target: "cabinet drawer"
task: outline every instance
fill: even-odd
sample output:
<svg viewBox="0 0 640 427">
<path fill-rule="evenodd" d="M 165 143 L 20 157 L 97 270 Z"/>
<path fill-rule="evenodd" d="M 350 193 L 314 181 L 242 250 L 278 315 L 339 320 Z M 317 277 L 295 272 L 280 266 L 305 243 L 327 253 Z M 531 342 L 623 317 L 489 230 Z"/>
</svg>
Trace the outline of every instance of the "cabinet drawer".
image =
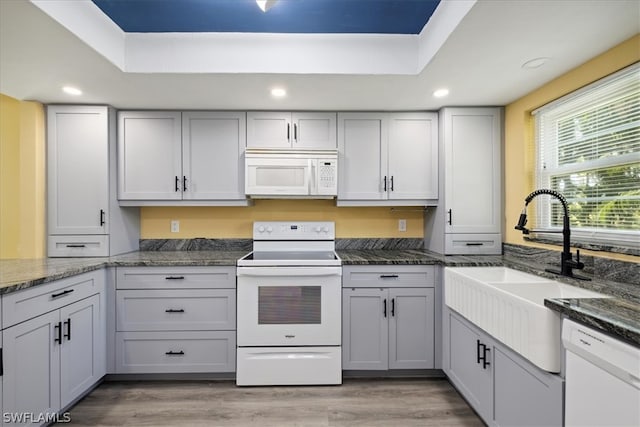
<svg viewBox="0 0 640 427">
<path fill-rule="evenodd" d="M 100 270 L 63 279 L 45 285 L 37 286 L 2 296 L 2 326 L 5 328 L 67 305 L 103 291 L 104 287 L 104 268 Z"/>
<path fill-rule="evenodd" d="M 500 234 L 445 234 L 445 254 L 502 254 L 502 240 Z"/>
<path fill-rule="evenodd" d="M 435 284 L 435 270 L 434 266 L 397 266 L 369 265 L 367 266 L 347 266 L 343 267 L 343 287 L 347 288 L 368 287 L 433 287 Z"/>
<path fill-rule="evenodd" d="M 236 278 L 235 266 L 224 267 L 118 267 L 116 275 L 116 289 L 186 289 L 191 288 L 195 289 L 210 288 L 235 288 Z"/>
<path fill-rule="evenodd" d="M 109 235 L 48 235 L 48 257 L 84 257 L 105 256 L 109 255 Z"/>
<path fill-rule="evenodd" d="M 235 289 L 185 290 L 180 290 L 118 290 L 116 296 L 116 319 L 118 331 L 160 331 L 199 330 L 235 330 L 236 312 Z"/>
<path fill-rule="evenodd" d="M 202 372 L 235 372 L 235 354 L 236 346 L 235 331 L 210 331 L 208 332 L 117 332 L 116 337 L 116 373 L 179 373 Z"/>
</svg>

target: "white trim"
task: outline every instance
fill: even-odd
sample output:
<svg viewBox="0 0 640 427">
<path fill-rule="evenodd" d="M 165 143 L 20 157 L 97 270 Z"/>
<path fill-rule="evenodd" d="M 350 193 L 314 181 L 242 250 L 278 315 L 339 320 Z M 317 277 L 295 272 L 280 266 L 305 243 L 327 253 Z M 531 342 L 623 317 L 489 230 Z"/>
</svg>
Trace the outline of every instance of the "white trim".
<svg viewBox="0 0 640 427">
<path fill-rule="evenodd" d="M 73 1 L 63 0 L 29 0 L 36 6 L 112 63 L 121 70 L 125 70 L 125 33 L 90 0 L 77 0 Z"/>
<path fill-rule="evenodd" d="M 124 72 L 131 73 L 252 73 L 307 74 L 400 75 L 418 75 L 433 58 L 466 15 L 476 4 L 478 0 L 442 0 L 420 34 L 273 34 L 257 33 L 125 33 L 90 0 L 29 0 L 35 5 Z"/>
</svg>

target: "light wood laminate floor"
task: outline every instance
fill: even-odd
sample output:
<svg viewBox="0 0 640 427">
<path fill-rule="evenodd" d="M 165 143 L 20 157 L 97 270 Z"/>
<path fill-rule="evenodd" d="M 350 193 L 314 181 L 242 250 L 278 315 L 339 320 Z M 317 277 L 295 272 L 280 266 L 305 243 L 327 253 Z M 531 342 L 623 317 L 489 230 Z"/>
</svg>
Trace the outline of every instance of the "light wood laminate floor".
<svg viewBox="0 0 640 427">
<path fill-rule="evenodd" d="M 345 379 L 343 386 L 263 387 L 237 387 L 230 381 L 182 381 L 104 382 L 70 410 L 71 425 L 98 426 L 257 426 L 264 427 L 315 426 L 483 426 L 482 422 L 452 386 L 445 379 L 383 379 L 377 380 Z"/>
</svg>

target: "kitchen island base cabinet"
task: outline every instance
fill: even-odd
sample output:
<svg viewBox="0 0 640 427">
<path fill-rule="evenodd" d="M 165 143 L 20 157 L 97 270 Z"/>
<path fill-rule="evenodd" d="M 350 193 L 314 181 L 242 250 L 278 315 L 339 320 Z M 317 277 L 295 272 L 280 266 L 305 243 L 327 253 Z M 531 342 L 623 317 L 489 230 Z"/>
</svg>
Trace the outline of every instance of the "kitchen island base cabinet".
<svg viewBox="0 0 640 427">
<path fill-rule="evenodd" d="M 487 424 L 493 426 L 562 426 L 563 418 L 563 381 L 560 376 L 543 371 L 469 322 L 457 313 L 445 307 L 443 311 L 443 370 L 453 384 Z"/>
<path fill-rule="evenodd" d="M 105 373 L 105 339 L 104 274 L 102 270 L 5 295 L 3 299 L 3 313 L 10 326 L 3 330 L 3 413 L 10 414 L 30 413 L 35 417 L 51 417 L 72 404 L 101 379 Z M 31 421 L 23 418 L 24 423 L 16 422 L 11 425 L 31 425 Z M 86 297 L 87 292 L 94 294 Z"/>
<path fill-rule="evenodd" d="M 430 369 L 434 369 L 434 302 L 433 273 L 431 267 L 388 270 L 390 267 L 352 267 L 344 269 L 343 278 L 343 370 Z"/>
</svg>

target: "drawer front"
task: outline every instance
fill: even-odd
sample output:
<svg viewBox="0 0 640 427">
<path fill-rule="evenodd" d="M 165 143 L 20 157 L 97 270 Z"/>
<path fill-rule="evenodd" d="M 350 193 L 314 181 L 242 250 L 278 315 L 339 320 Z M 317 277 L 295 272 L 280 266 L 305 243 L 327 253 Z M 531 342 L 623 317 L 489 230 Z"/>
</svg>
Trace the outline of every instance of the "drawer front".
<svg viewBox="0 0 640 427">
<path fill-rule="evenodd" d="M 221 289 L 199 290 L 117 290 L 116 295 L 116 319 L 118 331 L 145 331 L 216 330 L 234 330 L 236 318 L 236 301 L 234 289 Z"/>
<path fill-rule="evenodd" d="M 383 288 L 394 287 L 433 287 L 435 284 L 435 266 L 397 266 L 375 265 L 368 265 L 366 266 L 347 266 L 343 267 L 343 287 L 347 288 L 370 287 L 379 287 Z"/>
<path fill-rule="evenodd" d="M 84 257 L 109 256 L 109 235 L 48 235 L 48 257 Z"/>
<path fill-rule="evenodd" d="M 235 266 L 223 267 L 118 267 L 116 275 L 116 289 L 186 289 L 190 288 L 194 289 L 213 288 L 235 288 L 236 278 Z"/>
<path fill-rule="evenodd" d="M 208 332 L 117 332 L 116 337 L 116 373 L 180 373 L 203 372 L 235 372 L 235 354 L 236 348 L 235 331 L 210 331 Z"/>
<path fill-rule="evenodd" d="M 20 291 L 13 292 L 2 297 L 2 327 L 6 328 L 88 297 L 104 291 L 104 268 L 96 271 L 82 274 L 43 285 L 33 287 Z"/>
<path fill-rule="evenodd" d="M 496 254 L 498 255 L 502 253 L 502 240 L 500 234 L 445 234 L 445 254 Z"/>
</svg>

